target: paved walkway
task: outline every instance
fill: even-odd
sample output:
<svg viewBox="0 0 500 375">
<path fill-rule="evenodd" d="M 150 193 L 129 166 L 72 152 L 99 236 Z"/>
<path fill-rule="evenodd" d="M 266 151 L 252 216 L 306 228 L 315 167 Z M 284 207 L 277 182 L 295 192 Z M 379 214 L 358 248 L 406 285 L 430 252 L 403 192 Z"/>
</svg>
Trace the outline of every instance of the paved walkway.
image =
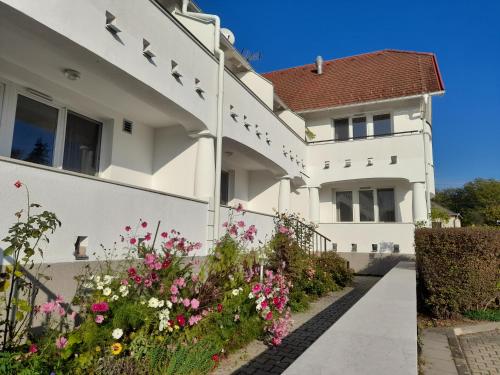
<svg viewBox="0 0 500 375">
<path fill-rule="evenodd" d="M 257 374 L 261 375 L 274 374 L 280 374 L 329 328 L 367 292 L 380 278 L 363 276 L 356 276 L 354 289 L 336 301 L 302 325 L 296 329 L 285 338 L 280 346 L 276 348 L 269 348 L 232 374 Z"/>
<path fill-rule="evenodd" d="M 472 375 L 489 375 L 500 374 L 500 331 L 497 330 L 490 331 L 458 336 L 460 345 Z"/>
<path fill-rule="evenodd" d="M 422 369 L 424 375 L 458 375 L 458 373 L 452 354 L 447 335 L 448 328 L 429 328 L 423 330 L 421 337 L 422 341 L 422 356 L 423 362 Z"/>
</svg>

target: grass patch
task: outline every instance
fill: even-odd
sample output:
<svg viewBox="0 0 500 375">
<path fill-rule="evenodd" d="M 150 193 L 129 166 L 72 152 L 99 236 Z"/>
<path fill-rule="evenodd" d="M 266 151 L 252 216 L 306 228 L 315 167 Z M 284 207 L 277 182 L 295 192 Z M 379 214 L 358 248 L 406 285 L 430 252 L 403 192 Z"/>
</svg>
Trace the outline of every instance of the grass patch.
<svg viewBox="0 0 500 375">
<path fill-rule="evenodd" d="M 497 322 L 500 321 L 500 309 L 488 309 L 486 310 L 479 310 L 467 311 L 467 312 L 463 314 L 468 318 L 475 320 L 482 320 L 493 321 Z"/>
</svg>

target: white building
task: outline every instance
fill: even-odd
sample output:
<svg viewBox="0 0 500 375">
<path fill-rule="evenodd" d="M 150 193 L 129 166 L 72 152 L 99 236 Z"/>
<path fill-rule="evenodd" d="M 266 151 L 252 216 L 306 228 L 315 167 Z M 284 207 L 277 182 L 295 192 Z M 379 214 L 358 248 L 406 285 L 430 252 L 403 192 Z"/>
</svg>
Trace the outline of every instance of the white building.
<svg viewBox="0 0 500 375">
<path fill-rule="evenodd" d="M 332 240 L 326 245 L 347 257 L 360 270 L 370 259 L 394 253 L 413 255 L 413 223 L 427 220 L 434 188 L 431 113 L 432 96 L 445 92 L 433 54 L 387 50 L 259 75 L 233 46 L 235 36 L 221 27 L 218 17 L 204 14 L 187 0 L 72 0 L 0 0 L 0 231 L 3 235 L 24 203 L 24 196 L 11 185 L 19 179 L 29 187 L 34 200 L 58 215 L 64 225 L 53 236 L 45 258 L 59 276 L 72 274 L 83 262 L 75 259 L 75 243 L 85 239 L 91 262 L 100 252 L 100 243 L 110 248 L 126 225 L 136 223 L 139 218 L 181 231 L 188 239 L 205 243 L 198 255 L 205 255 L 227 212 L 227 205 L 242 203 L 247 211 L 247 223 L 257 225 L 261 241 L 273 231 L 273 209 L 296 212 L 319 225 L 318 232 Z M 314 140 L 306 139 L 306 127 L 316 135 Z"/>
</svg>

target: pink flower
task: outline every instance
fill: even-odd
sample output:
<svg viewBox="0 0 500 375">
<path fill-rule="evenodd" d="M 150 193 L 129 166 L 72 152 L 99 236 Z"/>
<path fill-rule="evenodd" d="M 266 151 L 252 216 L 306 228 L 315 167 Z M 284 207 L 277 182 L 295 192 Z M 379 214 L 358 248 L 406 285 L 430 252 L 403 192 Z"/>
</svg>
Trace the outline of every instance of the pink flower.
<svg viewBox="0 0 500 375">
<path fill-rule="evenodd" d="M 266 316 L 265 319 L 265 320 L 269 321 L 272 320 L 273 316 L 273 315 L 272 311 L 269 311 Z"/>
<path fill-rule="evenodd" d="M 122 279 L 120 283 L 122 284 L 120 285 L 124 285 L 127 286 L 129 283 L 127 279 Z"/>
<path fill-rule="evenodd" d="M 191 303 L 192 302 L 188 299 L 190 298 L 186 298 L 183 300 L 183 304 L 185 307 L 189 307 Z"/>
<path fill-rule="evenodd" d="M 185 279 L 182 277 L 175 279 L 173 283 L 173 284 L 179 286 L 177 287 L 181 288 L 185 286 Z"/>
<path fill-rule="evenodd" d="M 45 303 L 44 302 L 41 306 L 41 309 L 40 309 L 42 313 L 49 314 L 56 310 L 57 304 L 56 305 L 55 301 L 50 301 Z"/>
<path fill-rule="evenodd" d="M 105 312 L 109 310 L 109 306 L 107 302 L 100 302 L 92 304 L 91 308 L 92 312 Z"/>
<path fill-rule="evenodd" d="M 142 277 L 140 275 L 136 275 L 135 277 L 134 275 L 134 282 L 137 284 L 141 284 L 142 280 Z"/>
<path fill-rule="evenodd" d="M 174 295 L 177 295 L 179 291 L 176 285 L 172 285 L 170 288 L 170 292 Z"/>
<path fill-rule="evenodd" d="M 36 344 L 31 344 L 28 351 L 31 354 L 33 354 L 38 352 L 38 348 Z"/>
<path fill-rule="evenodd" d="M 162 238 L 168 238 L 168 233 L 166 232 L 162 232 L 161 235 Z"/>
<path fill-rule="evenodd" d="M 137 273 L 136 269 L 132 267 L 130 268 L 129 268 L 127 272 L 128 272 L 129 277 L 132 277 L 136 275 Z"/>
<path fill-rule="evenodd" d="M 238 233 L 236 225 L 232 225 L 229 229 L 229 234 L 233 236 L 236 236 Z"/>
<path fill-rule="evenodd" d="M 228 226 L 228 222 L 226 221 L 221 225 L 225 228 L 229 227 Z"/>
<path fill-rule="evenodd" d="M 55 342 L 56 348 L 62 350 L 60 349 L 64 349 L 66 347 L 68 340 L 64 336 L 60 336 L 62 337 L 57 338 Z"/>
<path fill-rule="evenodd" d="M 14 186 L 18 189 L 22 186 L 22 182 L 18 180 L 14 183 Z"/>
<path fill-rule="evenodd" d="M 238 227 L 242 228 L 245 227 L 245 222 L 242 220 L 241 220 L 237 222 Z"/>
<path fill-rule="evenodd" d="M 198 309 L 198 308 L 200 304 L 199 300 L 195 299 L 192 299 L 191 302 L 191 308 L 195 310 Z"/>
<path fill-rule="evenodd" d="M 146 221 L 143 221 L 141 224 L 142 228 L 146 228 L 148 224 Z"/>
<path fill-rule="evenodd" d="M 171 239 L 170 240 L 166 242 L 164 246 L 165 246 L 166 249 L 172 249 L 174 245 L 174 241 L 175 240 Z"/>
<path fill-rule="evenodd" d="M 239 203 L 236 208 L 236 212 L 241 213 L 239 212 L 243 211 L 243 207 L 242 203 Z"/>
<path fill-rule="evenodd" d="M 194 315 L 190 317 L 188 322 L 189 322 L 190 327 L 191 326 L 195 325 L 203 318 L 200 315 Z"/>
<path fill-rule="evenodd" d="M 101 324 L 104 320 L 104 316 L 102 315 L 98 315 L 95 317 L 95 321 L 97 324 Z"/>
<path fill-rule="evenodd" d="M 127 232 L 131 231 L 131 227 L 130 226 L 126 226 L 125 229 L 126 233 Z"/>
<path fill-rule="evenodd" d="M 131 238 L 130 240 L 130 244 L 134 245 L 134 243 L 135 245 L 137 241 L 136 238 Z"/>
<path fill-rule="evenodd" d="M 144 237 L 145 241 L 150 241 L 151 239 L 151 233 L 148 232 L 145 237 L 145 239 Z"/>
<path fill-rule="evenodd" d="M 60 317 L 61 315 L 61 317 L 65 315 L 66 315 L 66 313 L 65 309 L 61 306 L 58 307 L 58 313 Z"/>
<path fill-rule="evenodd" d="M 259 293 L 261 290 L 261 285 L 259 284 L 255 284 L 252 289 L 252 293 L 255 294 Z"/>
<path fill-rule="evenodd" d="M 199 275 L 193 274 L 192 273 L 191 278 L 192 282 L 196 283 L 196 281 L 197 283 L 199 279 Z"/>
<path fill-rule="evenodd" d="M 177 303 L 178 299 L 179 298 L 175 295 L 172 295 L 171 298 L 171 302 L 173 303 Z"/>
<path fill-rule="evenodd" d="M 268 303 L 265 299 L 264 301 L 262 301 L 261 305 L 262 309 L 266 309 L 268 307 Z"/>
<path fill-rule="evenodd" d="M 282 234 L 287 234 L 289 231 L 290 230 L 286 227 L 282 225 L 279 228 L 279 232 Z"/>
<path fill-rule="evenodd" d="M 152 281 L 150 278 L 146 278 L 144 281 L 144 286 L 148 288 L 150 288 L 151 287 L 153 282 Z"/>
</svg>

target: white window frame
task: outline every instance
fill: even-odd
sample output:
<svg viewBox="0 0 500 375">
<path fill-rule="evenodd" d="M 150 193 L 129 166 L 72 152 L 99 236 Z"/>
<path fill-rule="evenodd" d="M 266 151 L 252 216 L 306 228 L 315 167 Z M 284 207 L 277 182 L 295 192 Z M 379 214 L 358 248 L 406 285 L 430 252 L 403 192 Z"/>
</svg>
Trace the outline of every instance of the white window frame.
<svg viewBox="0 0 500 375">
<path fill-rule="evenodd" d="M 9 81 L 5 80 L 0 77 L 0 88 L 3 87 L 3 92 L 0 92 L 0 138 L 4 137 L 8 139 L 8 144 L 0 144 L 0 155 L 10 158 L 13 139 L 18 98 L 21 95 L 54 108 L 58 109 L 58 115 L 54 145 L 52 165 L 46 167 L 63 170 L 64 150 L 66 130 L 66 124 L 68 111 L 70 111 L 102 124 L 101 131 L 97 147 L 97 151 L 99 156 L 96 171 L 95 177 L 99 177 L 102 172 L 101 167 L 102 167 L 101 160 L 103 143 L 102 140 L 107 120 L 98 118 L 88 114 L 84 111 L 66 105 L 56 100 L 48 100 L 34 94 L 19 85 Z M 70 173 L 79 173 L 72 171 Z M 83 175 L 88 175 L 81 173 Z"/>
</svg>

